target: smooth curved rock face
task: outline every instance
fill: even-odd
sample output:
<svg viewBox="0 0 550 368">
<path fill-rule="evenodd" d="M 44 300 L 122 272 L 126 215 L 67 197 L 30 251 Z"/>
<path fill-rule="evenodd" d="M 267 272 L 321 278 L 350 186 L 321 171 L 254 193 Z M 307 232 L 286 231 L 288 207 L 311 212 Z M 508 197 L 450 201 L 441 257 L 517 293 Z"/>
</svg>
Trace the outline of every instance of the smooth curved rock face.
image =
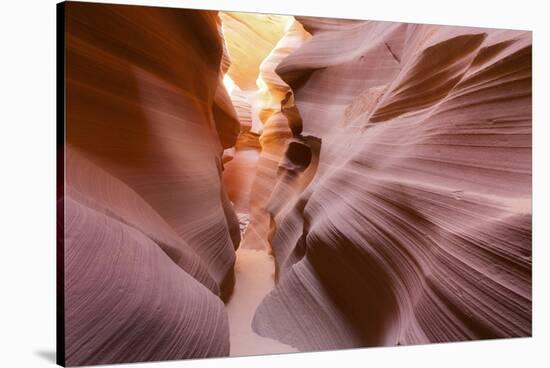
<svg viewBox="0 0 550 368">
<path fill-rule="evenodd" d="M 237 211 L 244 213 L 250 213 L 251 192 L 261 148 L 259 138 L 263 130 L 262 122 L 259 117 L 259 111 L 262 107 L 259 98 L 257 81 L 259 79 L 260 66 L 286 32 L 292 17 L 286 16 L 230 12 L 220 12 L 224 39 L 229 58 L 233 61 L 227 71 L 226 78 L 229 77 L 235 84 L 230 94 L 241 124 L 240 134 L 234 149 L 226 154 L 223 177 L 227 187 L 229 196 Z"/>
<path fill-rule="evenodd" d="M 69 197 L 65 204 L 67 218 L 66 225 L 67 236 L 66 279 L 66 327 L 67 361 L 69 365 L 82 365 L 221 356 L 227 355 L 229 348 L 228 323 L 223 304 L 218 297 L 174 263 L 158 244 L 139 230 L 88 205 L 83 205 Z"/>
<path fill-rule="evenodd" d="M 284 106 L 289 108 L 294 106 L 292 93 L 290 87 L 280 77 L 275 71 L 278 65 L 289 55 L 304 44 L 310 38 L 310 34 L 304 30 L 301 24 L 293 19 L 286 32 L 259 67 L 260 72 L 257 82 L 260 88 L 258 95 L 258 104 L 260 108 L 259 114 L 262 122 L 266 123 L 274 113 L 281 112 Z M 290 121 L 293 119 L 299 119 L 299 115 L 290 117 L 285 115 L 289 121 L 288 126 L 302 123 L 300 122 Z"/>
<path fill-rule="evenodd" d="M 250 13 L 225 12 L 220 12 L 220 17 L 222 21 L 222 28 L 230 59 L 231 60 L 237 60 L 240 62 L 233 62 L 229 68 L 228 73 L 237 86 L 243 90 L 248 91 L 256 90 L 256 78 L 257 80 L 260 65 L 285 33 L 289 22 L 293 17 L 278 15 L 258 14 Z"/>
<path fill-rule="evenodd" d="M 268 210 L 271 217 L 270 241 L 277 263 L 278 286 L 261 302 L 254 319 L 254 331 L 305 351 L 312 350 L 531 336 L 531 32 L 394 23 L 297 18 L 314 37 L 277 65 L 277 72 L 292 88 L 302 120 L 302 135 L 317 137 L 320 154 L 314 177 L 304 190 L 274 190 Z M 276 185 L 289 189 L 287 183 L 306 174 L 295 170 L 293 178 L 281 174 Z"/>
<path fill-rule="evenodd" d="M 224 13 L 224 32 L 216 12 L 69 2 L 66 6 L 66 193 L 58 204 L 64 206 L 66 364 L 79 365 L 222 356 L 230 354 L 230 336 L 244 340 L 232 346 L 234 354 L 328 349 L 526 336 L 531 334 L 531 40 L 530 32 L 301 17 L 290 25 L 286 16 Z M 232 335 L 224 305 L 233 289 L 235 254 L 243 233 L 242 247 L 272 251 L 276 261 L 276 287 L 256 306 L 271 284 L 271 255 L 246 248 L 239 276 L 243 282 L 228 307 L 232 315 Z M 222 82 L 229 75 L 237 85 L 229 94 Z"/>
<path fill-rule="evenodd" d="M 286 32 L 259 67 L 260 73 L 258 79 L 259 90 L 257 96 L 258 114 L 263 124 L 262 130 L 259 140 L 262 150 L 256 166 L 256 174 L 252 186 L 249 200 L 250 204 L 251 222 L 243 238 L 242 246 L 246 248 L 270 250 L 268 237 L 271 220 L 267 210 L 267 206 L 277 182 L 279 164 L 284 158 L 289 140 L 301 130 L 294 127 L 301 127 L 301 120 L 295 106 L 291 89 L 275 72 L 276 67 L 283 59 L 302 46 L 310 37 L 309 33 L 304 30 L 300 23 L 293 20 Z"/>
<path fill-rule="evenodd" d="M 240 128 L 234 109 L 221 83 L 223 46 L 218 33 L 219 19 L 216 12 L 69 2 L 66 6 L 66 74 L 67 86 L 65 233 L 65 300 L 67 365 L 75 365 L 174 359 L 229 355 L 229 335 L 227 319 L 222 300 L 232 289 L 235 250 L 240 240 L 239 223 L 225 192 L 221 179 L 223 149 L 234 145 Z"/>
<path fill-rule="evenodd" d="M 249 214 L 250 193 L 255 175 L 256 165 L 260 152 L 261 148 L 259 141 L 259 135 L 253 131 L 254 120 L 258 119 L 253 117 L 254 111 L 253 105 L 255 101 L 255 92 L 243 91 L 236 85 L 231 92 L 231 99 L 237 113 L 238 119 L 240 122 L 240 132 L 234 147 L 224 153 L 224 159 L 223 182 L 229 198 L 233 204 L 236 211 Z"/>
</svg>

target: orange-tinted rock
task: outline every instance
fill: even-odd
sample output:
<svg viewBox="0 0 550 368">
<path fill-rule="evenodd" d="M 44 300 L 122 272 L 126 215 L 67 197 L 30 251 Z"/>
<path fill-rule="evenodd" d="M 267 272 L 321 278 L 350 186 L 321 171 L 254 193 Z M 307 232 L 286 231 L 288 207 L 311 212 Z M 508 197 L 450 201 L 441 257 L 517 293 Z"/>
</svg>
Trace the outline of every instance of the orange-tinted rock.
<svg viewBox="0 0 550 368">
<path fill-rule="evenodd" d="M 262 149 L 257 165 L 256 174 L 252 188 L 250 198 L 251 221 L 243 239 L 242 246 L 246 248 L 263 249 L 270 249 L 268 238 L 270 223 L 270 216 L 266 208 L 272 192 L 276 184 L 279 164 L 284 158 L 288 143 L 295 133 L 299 134 L 299 129 L 293 128 L 301 125 L 301 119 L 295 108 L 290 87 L 275 73 L 275 69 L 282 60 L 306 42 L 309 35 L 298 22 L 293 21 L 284 35 L 260 66 L 260 75 L 258 79 L 259 90 L 257 102 L 259 110 L 258 114 L 263 123 L 262 131 L 259 139 Z"/>
<path fill-rule="evenodd" d="M 232 289 L 235 249 L 240 240 L 238 220 L 225 193 L 221 179 L 223 149 L 234 145 L 240 128 L 231 102 L 221 83 L 222 42 L 218 33 L 219 19 L 216 12 L 69 2 L 66 6 L 66 68 L 67 118 L 66 122 L 65 273 L 66 356 L 68 365 L 74 365 L 223 356 L 229 353 L 228 323 L 222 300 Z"/>
<path fill-rule="evenodd" d="M 230 12 L 220 12 L 220 17 L 222 21 L 222 27 L 227 48 L 230 60 L 239 62 L 232 62 L 229 68 L 228 73 L 235 83 L 243 90 L 256 90 L 256 80 L 258 76 L 259 66 L 268 55 L 279 40 L 285 33 L 287 25 L 291 17 L 287 16 L 277 15 Z"/>
</svg>

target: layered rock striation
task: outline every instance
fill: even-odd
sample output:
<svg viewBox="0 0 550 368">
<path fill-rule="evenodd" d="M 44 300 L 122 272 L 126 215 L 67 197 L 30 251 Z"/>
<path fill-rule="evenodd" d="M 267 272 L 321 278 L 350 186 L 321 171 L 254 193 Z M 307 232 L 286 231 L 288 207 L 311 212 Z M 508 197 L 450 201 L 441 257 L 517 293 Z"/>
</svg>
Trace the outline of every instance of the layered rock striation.
<svg viewBox="0 0 550 368">
<path fill-rule="evenodd" d="M 251 222 L 243 238 L 242 246 L 245 248 L 270 250 L 269 237 L 271 218 L 268 208 L 272 192 L 276 186 L 279 168 L 291 139 L 295 139 L 298 144 L 301 131 L 301 118 L 295 107 L 293 94 L 290 87 L 275 73 L 275 69 L 283 59 L 302 46 L 310 37 L 309 33 L 305 31 L 299 22 L 292 20 L 286 32 L 259 67 L 260 72 L 257 83 L 259 87 L 257 99 L 258 115 L 262 122 L 262 129 L 259 141 L 262 149 L 257 163 L 255 177 L 251 188 L 250 203 Z M 280 202 L 283 197 L 275 195 L 274 200 Z"/>
<path fill-rule="evenodd" d="M 242 246 L 238 276 L 242 282 L 229 305 L 233 338 L 242 338 L 244 343 L 231 345 L 234 354 L 314 350 L 531 336 L 531 36 L 530 32 L 430 25 L 228 13 L 205 11 L 97 4 L 69 3 L 66 7 L 66 101 L 65 194 L 58 205 L 64 206 L 65 322 L 67 365 L 79 365 L 222 356 L 230 354 L 230 333 L 225 303 L 233 291 L 236 248 Z M 270 272 L 274 255 L 276 265 L 274 281 Z M 223 87 L 228 78 L 234 81 L 234 88 Z"/>
<path fill-rule="evenodd" d="M 240 127 L 234 108 L 221 82 L 224 67 L 222 39 L 219 34 L 220 23 L 216 12 L 69 2 L 66 6 L 66 97 L 67 115 L 66 134 L 65 255 L 65 285 L 66 361 L 68 365 L 80 365 L 221 356 L 229 354 L 228 323 L 223 301 L 232 291 L 235 250 L 240 240 L 239 222 L 222 185 L 222 151 L 235 145 Z"/>
<path fill-rule="evenodd" d="M 220 12 L 223 35 L 229 58 L 233 61 L 227 71 L 225 77 L 230 83 L 230 94 L 241 124 L 241 130 L 235 148 L 226 152 L 224 179 L 230 198 L 238 212 L 250 214 L 251 193 L 261 149 L 259 138 L 264 128 L 263 123 L 259 117 L 259 112 L 262 107 L 258 85 L 260 67 L 264 61 L 270 54 L 279 41 L 285 34 L 292 17 L 287 16 L 231 12 Z"/>
<path fill-rule="evenodd" d="M 321 142 L 318 163 L 310 180 L 300 191 L 288 186 L 289 179 L 296 181 L 309 170 L 307 149 L 295 148 L 299 152 L 279 161 L 277 183 L 281 190 L 272 192 L 267 210 L 271 219 L 269 241 L 277 262 L 278 286 L 261 302 L 254 319 L 254 329 L 261 335 L 277 339 L 302 351 L 527 336 L 531 334 L 531 32 L 397 23 L 301 18 L 297 19 L 313 37 L 279 63 L 275 72 L 291 87 L 302 122 L 302 136 L 314 136 Z M 291 156 L 303 157 L 294 164 Z"/>
</svg>

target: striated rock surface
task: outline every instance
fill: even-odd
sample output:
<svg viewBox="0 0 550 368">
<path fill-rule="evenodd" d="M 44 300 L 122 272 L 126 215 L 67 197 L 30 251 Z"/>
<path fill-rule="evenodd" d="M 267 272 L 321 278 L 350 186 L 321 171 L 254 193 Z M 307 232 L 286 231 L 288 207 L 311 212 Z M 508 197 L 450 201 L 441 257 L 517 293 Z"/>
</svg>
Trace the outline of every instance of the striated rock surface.
<svg viewBox="0 0 550 368">
<path fill-rule="evenodd" d="M 276 259 L 278 284 L 258 307 L 253 324 L 254 330 L 263 336 L 274 338 L 301 351 L 526 336 L 531 333 L 531 32 L 380 22 L 297 18 L 314 37 L 278 64 L 276 71 L 292 89 L 302 121 L 302 137 L 313 137 L 320 150 L 316 164 L 316 155 L 298 144 L 276 165 L 279 172 L 267 209 L 271 221 L 268 239 Z M 295 183 L 308 174 L 311 178 L 301 187 Z"/>
<path fill-rule="evenodd" d="M 293 20 L 286 32 L 260 66 L 260 74 L 257 81 L 259 88 L 257 101 L 258 107 L 258 114 L 263 124 L 262 130 L 259 140 L 262 150 L 257 162 L 256 173 L 250 195 L 250 203 L 251 223 L 243 238 L 242 246 L 246 248 L 261 249 L 270 249 L 268 238 L 269 229 L 271 222 L 267 206 L 277 180 L 278 163 L 283 159 L 290 139 L 295 135 L 299 135 L 301 128 L 301 119 L 295 108 L 291 88 L 274 72 L 277 65 L 286 57 L 305 43 L 311 37 L 303 28 L 300 23 Z M 277 202 L 283 198 L 276 198 Z"/>
<path fill-rule="evenodd" d="M 286 16 L 229 12 L 220 12 L 223 34 L 229 57 L 233 61 L 230 66 L 225 77 L 230 79 L 231 89 L 230 94 L 241 125 L 240 134 L 234 149 L 226 152 L 223 178 L 226 185 L 229 197 L 234 204 L 237 211 L 250 214 L 252 210 L 251 203 L 257 195 L 251 195 L 256 176 L 257 166 L 262 148 L 259 140 L 264 128 L 260 112 L 263 108 L 262 98 L 266 97 L 266 93 L 259 93 L 258 88 L 261 81 L 260 68 L 279 41 L 286 33 L 292 17 Z M 263 247 L 255 238 L 252 242 L 259 247 Z M 271 68 L 273 72 L 276 65 Z"/>
<path fill-rule="evenodd" d="M 223 301 L 232 290 L 235 250 L 240 240 L 239 222 L 225 193 L 221 178 L 223 149 L 235 145 L 240 128 L 234 108 L 221 82 L 223 46 L 219 33 L 219 19 L 216 12 L 69 2 L 66 6 L 66 70 L 67 86 L 65 233 L 65 278 L 66 356 L 68 365 L 111 363 L 221 356 L 229 355 L 229 329 Z"/>
<path fill-rule="evenodd" d="M 66 8 L 66 194 L 60 201 L 65 213 L 65 316 L 67 365 L 79 365 L 453 341 L 531 335 L 531 36 L 530 32 L 396 23 L 228 13 L 206 11 L 80 3 L 69 3 Z"/>
</svg>

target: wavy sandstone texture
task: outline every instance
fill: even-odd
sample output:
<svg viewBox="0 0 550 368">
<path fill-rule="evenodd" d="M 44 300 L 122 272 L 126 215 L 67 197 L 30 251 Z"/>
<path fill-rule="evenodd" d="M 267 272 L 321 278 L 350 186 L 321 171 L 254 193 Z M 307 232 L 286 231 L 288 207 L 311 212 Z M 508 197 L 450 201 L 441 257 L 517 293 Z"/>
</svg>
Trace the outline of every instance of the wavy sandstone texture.
<svg viewBox="0 0 550 368">
<path fill-rule="evenodd" d="M 259 142 L 262 149 L 256 165 L 256 171 L 249 202 L 251 221 L 247 231 L 243 236 L 242 247 L 246 248 L 270 250 L 268 235 L 270 226 L 270 218 L 267 206 L 276 183 L 279 163 L 284 157 L 289 141 L 295 133 L 299 134 L 297 127 L 301 126 L 301 120 L 296 110 L 291 89 L 274 71 L 282 60 L 300 47 L 308 40 L 310 36 L 299 23 L 293 20 L 290 24 L 286 32 L 259 67 L 258 87 L 260 87 L 257 100 L 258 108 L 258 114 L 263 124 Z M 276 200 L 281 201 L 283 196 Z"/>
<path fill-rule="evenodd" d="M 65 284 L 66 364 L 75 365 L 222 356 L 229 355 L 229 329 L 223 301 L 232 290 L 235 252 L 240 240 L 238 220 L 221 184 L 222 151 L 234 145 L 240 128 L 233 105 L 221 83 L 221 71 L 228 66 L 222 62 L 223 51 L 217 12 L 81 3 L 67 3 L 66 8 L 66 59 L 67 93 L 65 231 Z"/>
<path fill-rule="evenodd" d="M 66 123 L 64 222 L 66 364 L 81 365 L 359 347 L 453 341 L 531 335 L 531 36 L 530 32 L 395 23 L 230 13 L 206 11 L 69 2 L 66 6 Z M 229 94 L 224 84 L 229 77 L 236 82 Z M 235 251 L 241 242 L 243 238 L 236 267 Z"/>
<path fill-rule="evenodd" d="M 278 284 L 258 308 L 253 322 L 255 331 L 264 336 L 275 338 L 302 351 L 366 346 L 411 344 L 531 335 L 531 32 L 377 22 L 298 18 L 313 37 L 278 64 L 276 71 L 293 90 L 302 121 L 302 137 L 310 136 L 320 147 L 319 161 L 311 182 L 304 187 L 296 184 L 307 173 L 315 157 L 314 144 L 302 144 L 287 152 L 279 167 L 279 177 L 267 206 L 271 219 L 270 244 L 276 257 Z"/>
<path fill-rule="evenodd" d="M 234 149 L 226 151 L 224 162 L 224 182 L 227 188 L 228 195 L 239 213 L 250 214 L 250 194 L 261 149 L 259 137 L 263 129 L 258 112 L 260 106 L 257 80 L 260 72 L 260 66 L 286 32 L 287 27 L 292 20 L 290 16 L 273 15 L 231 12 L 220 12 L 223 35 L 229 58 L 233 61 L 229 67 L 226 74 L 235 84 L 230 94 L 238 116 L 241 126 L 240 134 Z"/>
</svg>

